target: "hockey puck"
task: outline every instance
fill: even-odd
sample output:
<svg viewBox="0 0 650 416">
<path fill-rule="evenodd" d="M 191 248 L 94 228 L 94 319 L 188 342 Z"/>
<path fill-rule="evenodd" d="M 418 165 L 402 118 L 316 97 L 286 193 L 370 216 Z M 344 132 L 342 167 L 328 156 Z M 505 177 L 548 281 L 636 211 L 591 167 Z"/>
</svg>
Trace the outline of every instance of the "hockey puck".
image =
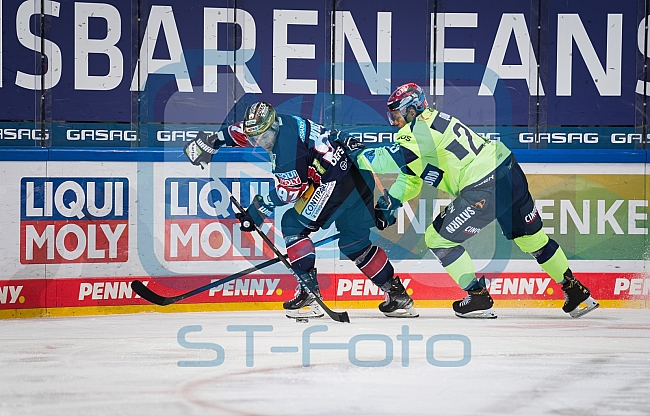
<svg viewBox="0 0 650 416">
<path fill-rule="evenodd" d="M 307 323 L 309 322 L 309 319 L 304 317 L 297 317 L 299 318 L 295 318 L 296 322 Z"/>
</svg>

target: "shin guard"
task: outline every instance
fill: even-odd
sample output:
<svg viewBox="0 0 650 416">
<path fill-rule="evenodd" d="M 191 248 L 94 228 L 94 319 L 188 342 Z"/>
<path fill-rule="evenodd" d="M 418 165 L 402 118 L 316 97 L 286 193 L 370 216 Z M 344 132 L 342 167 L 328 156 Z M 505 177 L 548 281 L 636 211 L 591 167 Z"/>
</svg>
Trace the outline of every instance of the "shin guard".
<svg viewBox="0 0 650 416">
<path fill-rule="evenodd" d="M 394 273 L 393 267 L 382 248 L 375 246 L 370 246 L 359 254 L 350 256 L 349 258 L 354 261 L 355 265 L 371 280 L 378 286 L 380 287 L 392 278 Z"/>
<path fill-rule="evenodd" d="M 430 248 L 431 252 L 436 256 L 441 264 L 456 283 L 462 288 L 467 287 L 475 277 L 475 271 L 473 263 L 469 255 L 463 247 L 459 245 L 451 248 Z"/>
<path fill-rule="evenodd" d="M 289 236 L 284 239 L 287 247 L 287 255 L 292 266 L 298 273 L 303 274 L 308 273 L 315 265 L 315 247 L 312 241 L 307 236 L 301 235 L 296 236 Z"/>
<path fill-rule="evenodd" d="M 547 243 L 540 249 L 531 253 L 530 253 L 549 276 L 559 283 L 564 279 L 564 273 L 569 267 L 568 261 L 562 249 L 554 239 L 549 239 Z"/>
</svg>

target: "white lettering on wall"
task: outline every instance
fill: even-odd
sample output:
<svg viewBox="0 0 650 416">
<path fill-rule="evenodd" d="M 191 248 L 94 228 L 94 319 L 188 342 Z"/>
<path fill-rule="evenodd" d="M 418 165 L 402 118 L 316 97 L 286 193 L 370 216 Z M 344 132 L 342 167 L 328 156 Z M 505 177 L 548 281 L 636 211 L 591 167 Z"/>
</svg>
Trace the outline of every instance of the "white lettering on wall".
<svg viewBox="0 0 650 416">
<path fill-rule="evenodd" d="M 168 6 L 158 6 L 154 5 L 151 8 L 145 31 L 138 62 L 136 66 L 131 86 L 131 91 L 144 91 L 149 74 L 172 74 L 175 78 L 179 92 L 193 92 L 192 86 L 183 50 L 172 7 Z M 153 56 L 161 27 L 166 38 L 170 59 L 154 59 Z"/>
<path fill-rule="evenodd" d="M 434 44 L 434 37 L 431 35 L 431 57 L 436 56 L 435 68 L 436 88 L 436 95 L 444 95 L 444 63 L 474 63 L 474 48 L 445 48 L 445 29 L 455 27 L 473 28 L 478 27 L 478 13 L 439 13 L 437 16 L 438 25 L 436 31 L 437 44 Z M 432 65 L 430 79 L 430 88 L 433 92 L 434 65 Z M 434 32 L 434 15 L 432 12 L 431 19 L 431 31 Z M 434 54 L 435 49 L 438 53 Z"/>
<path fill-rule="evenodd" d="M 36 52 L 44 54 L 47 58 L 47 71 L 44 75 L 45 79 L 41 87 L 41 74 L 33 75 L 17 71 L 15 84 L 23 88 L 32 90 L 49 89 L 57 85 L 60 80 L 62 72 L 62 57 L 61 50 L 58 45 L 47 39 L 43 42 L 44 48 L 41 52 L 41 40 L 30 32 L 30 24 L 31 16 L 40 14 L 40 2 L 36 2 L 28 0 L 19 5 L 16 15 L 16 31 L 17 37 L 20 43 L 27 48 Z M 44 0 L 44 14 L 50 15 L 55 17 L 59 17 L 60 3 L 55 1 Z"/>
<path fill-rule="evenodd" d="M 572 87 L 573 40 L 578 48 L 601 96 L 621 96 L 622 37 L 622 14 L 607 14 L 607 39 L 606 60 L 603 68 L 583 25 L 580 16 L 576 14 L 558 14 L 557 50 L 557 73 L 556 96 L 571 96 Z"/>
<path fill-rule="evenodd" d="M 345 42 L 346 38 L 371 93 L 375 95 L 388 95 L 392 92 L 391 83 L 391 55 L 392 43 L 391 26 L 392 16 L 391 12 L 377 12 L 377 69 L 374 68 L 366 48 L 350 11 L 335 11 L 335 18 L 336 24 L 334 30 L 334 94 L 344 94 L 344 85 Z"/>
<path fill-rule="evenodd" d="M 116 45 L 121 36 L 121 17 L 118 9 L 109 4 L 99 3 L 83 3 L 77 2 L 75 8 L 75 89 L 82 90 L 110 90 L 115 88 L 121 83 L 123 76 L 123 55 Z M 108 75 L 89 75 L 88 66 L 90 54 L 98 54 L 107 55 L 109 62 Z M 90 17 L 105 19 L 107 28 L 105 39 L 90 39 L 89 34 Z"/>
<path fill-rule="evenodd" d="M 218 66 L 230 65 L 245 93 L 258 93 L 262 92 L 246 63 L 253 58 L 256 46 L 256 25 L 254 19 L 247 11 L 240 9 L 235 10 L 231 8 L 204 8 L 204 15 L 204 92 L 218 92 L 217 71 Z M 218 23 L 229 23 L 238 25 L 242 34 L 240 48 L 233 51 L 227 51 L 218 50 Z"/>
<path fill-rule="evenodd" d="M 493 95 L 498 79 L 525 79 L 531 96 L 537 94 L 537 62 L 526 23 L 525 15 L 521 14 L 507 14 L 502 15 L 489 57 L 486 69 L 478 95 Z M 514 35 L 521 63 L 520 65 L 504 65 L 503 63 L 511 35 Z M 540 84 L 540 96 L 545 94 Z"/>
<path fill-rule="evenodd" d="M 317 94 L 317 79 L 288 79 L 288 59 L 315 59 L 315 50 L 316 48 L 314 44 L 290 44 L 287 42 L 288 38 L 288 25 L 318 25 L 318 10 L 274 10 L 273 51 L 273 93 Z"/>
</svg>

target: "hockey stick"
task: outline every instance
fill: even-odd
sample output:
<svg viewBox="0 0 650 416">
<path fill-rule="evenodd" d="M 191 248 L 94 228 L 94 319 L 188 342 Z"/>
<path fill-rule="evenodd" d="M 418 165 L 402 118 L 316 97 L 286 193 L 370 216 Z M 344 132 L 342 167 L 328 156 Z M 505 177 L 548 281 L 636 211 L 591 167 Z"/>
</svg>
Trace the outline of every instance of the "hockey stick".
<svg viewBox="0 0 650 416">
<path fill-rule="evenodd" d="M 257 233 L 260 235 L 265 242 L 273 251 L 280 260 L 291 272 L 307 291 L 313 294 L 311 289 L 300 276 L 296 273 L 287 259 L 275 246 L 264 232 L 263 233 L 256 224 L 253 224 Z M 349 317 L 347 312 L 337 312 L 333 311 L 328 307 L 324 303 L 320 297 L 315 295 L 315 300 L 334 321 L 349 323 L 350 322 Z M 237 200 L 234 196 L 230 197 L 232 203 L 241 213 L 245 213 L 246 211 Z"/>
<path fill-rule="evenodd" d="M 281 259 L 277 257 L 259 264 L 216 281 L 210 283 L 185 293 L 176 296 L 166 297 L 160 295 L 154 292 L 146 286 L 139 280 L 135 280 L 131 283 L 131 287 L 134 292 L 144 299 L 159 306 L 166 306 L 178 302 L 182 300 L 231 281 L 251 273 L 265 268 L 281 261 Z M 326 244 L 339 238 L 339 233 L 322 239 L 313 244 L 316 247 Z M 280 254 L 284 259 L 286 255 Z"/>
</svg>

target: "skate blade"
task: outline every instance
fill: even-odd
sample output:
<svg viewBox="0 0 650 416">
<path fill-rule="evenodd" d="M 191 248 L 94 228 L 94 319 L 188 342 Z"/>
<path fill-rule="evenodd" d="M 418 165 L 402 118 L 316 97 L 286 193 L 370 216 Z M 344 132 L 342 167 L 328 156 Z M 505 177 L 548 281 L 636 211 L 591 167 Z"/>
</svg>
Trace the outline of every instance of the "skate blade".
<svg viewBox="0 0 650 416">
<path fill-rule="evenodd" d="M 285 312 L 286 316 L 291 319 L 312 318 L 320 318 L 324 316 L 324 312 L 321 307 L 317 303 L 313 303 L 313 304 L 307 307 L 301 309 L 291 310 L 287 309 Z"/>
<path fill-rule="evenodd" d="M 592 311 L 600 306 L 599 303 L 590 296 L 590 297 L 586 299 L 583 303 L 585 303 L 586 307 L 581 309 L 579 306 L 575 309 L 573 311 L 569 312 L 569 315 L 573 318 L 578 318 Z"/>
<path fill-rule="evenodd" d="M 488 310 L 475 311 L 463 314 L 455 311 L 456 316 L 461 318 L 472 319 L 495 319 L 498 317 L 495 311 L 491 309 L 486 309 Z"/>
<path fill-rule="evenodd" d="M 392 312 L 384 312 L 384 315 L 388 317 L 397 318 L 415 318 L 419 317 L 419 314 L 415 308 L 412 307 L 408 309 L 398 309 Z"/>
</svg>

